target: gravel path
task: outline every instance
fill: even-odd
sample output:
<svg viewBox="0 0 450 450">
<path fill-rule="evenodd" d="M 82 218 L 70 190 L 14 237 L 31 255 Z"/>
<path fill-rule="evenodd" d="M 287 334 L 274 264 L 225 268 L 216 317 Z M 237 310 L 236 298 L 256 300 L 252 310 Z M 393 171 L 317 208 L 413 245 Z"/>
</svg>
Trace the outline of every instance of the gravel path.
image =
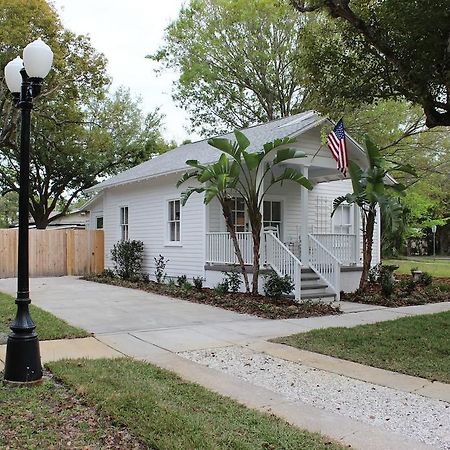
<svg viewBox="0 0 450 450">
<path fill-rule="evenodd" d="M 221 349 L 207 350 L 179 353 L 183 357 L 212 368 L 220 370 L 281 394 L 290 400 L 299 400 L 305 403 L 408 436 L 442 450 L 450 450 L 450 403 L 426 398 L 419 395 L 403 392 L 353 379 L 347 377 L 272 357 L 240 347 L 228 347 Z"/>
</svg>

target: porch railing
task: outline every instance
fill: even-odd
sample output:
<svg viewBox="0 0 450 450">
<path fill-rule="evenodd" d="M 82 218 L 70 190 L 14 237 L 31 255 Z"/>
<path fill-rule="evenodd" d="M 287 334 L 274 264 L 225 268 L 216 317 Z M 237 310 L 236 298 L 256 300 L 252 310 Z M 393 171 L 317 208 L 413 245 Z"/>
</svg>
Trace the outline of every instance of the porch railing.
<svg viewBox="0 0 450 450">
<path fill-rule="evenodd" d="M 266 263 L 272 267 L 280 276 L 288 275 L 294 283 L 294 290 L 295 300 L 301 300 L 301 262 L 271 231 L 264 233 L 265 249 L 265 255 Z"/>
<path fill-rule="evenodd" d="M 313 233 L 312 236 L 333 254 L 344 266 L 357 264 L 359 261 L 359 255 L 357 255 L 356 234 L 319 234 Z"/>
<path fill-rule="evenodd" d="M 340 299 L 340 273 L 341 261 L 330 251 L 313 235 L 309 234 L 308 236 L 310 264 L 311 269 L 324 281 L 326 282 L 336 295 L 336 301 Z"/>
<path fill-rule="evenodd" d="M 228 232 L 210 232 L 206 234 L 206 262 L 210 263 L 227 264 L 237 264 L 239 263 L 236 256 L 233 242 Z M 237 232 L 236 235 L 243 258 L 245 264 L 253 265 L 253 253 L 252 232 Z"/>
</svg>

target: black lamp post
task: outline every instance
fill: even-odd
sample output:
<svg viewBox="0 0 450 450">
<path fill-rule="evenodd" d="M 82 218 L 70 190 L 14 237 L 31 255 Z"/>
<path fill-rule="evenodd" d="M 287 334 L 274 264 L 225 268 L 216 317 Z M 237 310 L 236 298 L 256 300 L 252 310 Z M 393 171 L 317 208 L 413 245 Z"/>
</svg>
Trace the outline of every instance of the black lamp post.
<svg viewBox="0 0 450 450">
<path fill-rule="evenodd" d="M 29 293 L 29 264 L 28 241 L 29 215 L 29 185 L 30 151 L 31 112 L 33 105 L 33 98 L 39 95 L 42 81 L 51 69 L 53 58 L 53 51 L 39 39 L 25 47 L 23 54 L 23 63 L 19 56 L 5 66 L 5 78 L 7 85 L 13 96 L 16 105 L 21 111 L 20 177 L 19 182 L 19 228 L 18 235 L 17 296 L 16 300 L 17 310 L 16 316 L 10 327 L 11 331 L 8 337 L 5 363 L 4 378 L 6 382 L 23 383 L 35 383 L 42 379 L 42 371 L 39 348 L 39 341 L 35 330 L 36 326 L 32 320 L 29 311 L 30 298 Z"/>
</svg>

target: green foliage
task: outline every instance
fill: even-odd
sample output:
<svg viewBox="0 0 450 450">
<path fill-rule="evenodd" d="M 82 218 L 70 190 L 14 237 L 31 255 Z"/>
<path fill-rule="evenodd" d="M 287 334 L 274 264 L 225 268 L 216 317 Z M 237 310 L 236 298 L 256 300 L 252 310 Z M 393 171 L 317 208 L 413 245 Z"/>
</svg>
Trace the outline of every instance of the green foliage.
<svg viewBox="0 0 450 450">
<path fill-rule="evenodd" d="M 0 197 L 0 228 L 7 228 L 14 224 L 18 222 L 18 196 L 16 192 L 11 192 Z"/>
<path fill-rule="evenodd" d="M 111 250 L 111 256 L 114 263 L 114 269 L 117 275 L 121 278 L 127 280 L 131 279 L 131 280 L 139 278 L 141 275 L 144 256 L 144 242 L 137 240 L 124 240 L 116 243 Z"/>
<path fill-rule="evenodd" d="M 177 277 L 177 284 L 179 287 L 183 287 L 188 281 L 187 282 L 187 277 L 186 275 L 182 275 Z"/>
<path fill-rule="evenodd" d="M 427 272 L 424 272 L 420 274 L 419 278 L 418 283 L 424 285 L 424 286 L 428 286 L 432 284 L 433 279 L 432 275 Z"/>
<path fill-rule="evenodd" d="M 244 128 L 256 122 L 262 122 L 294 114 L 303 109 L 303 103 L 309 92 L 303 88 L 303 69 L 300 44 L 304 22 L 286 1 L 268 0 L 194 0 L 181 9 L 179 16 L 166 30 L 164 45 L 154 54 L 148 57 L 161 63 L 163 68 L 175 69 L 181 73 L 175 85 L 173 97 L 177 103 L 189 112 L 193 128 L 205 135 L 220 134 L 234 128 Z"/>
<path fill-rule="evenodd" d="M 203 277 L 193 277 L 193 284 L 196 290 L 201 291 L 203 287 L 203 282 L 205 281 Z"/>
<path fill-rule="evenodd" d="M 359 289 L 364 290 L 368 279 L 372 258 L 373 238 L 377 207 L 380 208 L 384 222 L 389 224 L 391 230 L 395 230 L 402 218 L 403 208 L 394 195 L 404 195 L 405 186 L 388 180 L 389 171 L 395 171 L 415 175 L 414 169 L 409 165 L 390 162 L 383 156 L 375 144 L 367 136 L 366 141 L 366 150 L 368 161 L 368 167 L 363 169 L 353 161 L 349 161 L 349 174 L 352 182 L 353 192 L 336 198 L 333 203 L 333 215 L 338 207 L 344 203 L 355 204 L 360 208 L 362 217 L 363 247 L 363 267 Z"/>
<path fill-rule="evenodd" d="M 145 117 L 140 108 L 139 101 L 133 99 L 127 90 L 119 89 L 112 95 L 107 94 L 110 80 L 106 73 L 106 58 L 93 48 L 88 37 L 77 35 L 63 28 L 53 7 L 43 0 L 20 2 L 8 0 L 0 4 L 0 15 L 2 22 L 0 33 L 0 69 L 2 73 L 5 64 L 20 53 L 25 45 L 39 36 L 49 44 L 54 53 L 54 67 L 44 82 L 42 94 L 34 100 L 32 123 L 32 151 L 30 181 L 30 211 L 38 228 L 45 228 L 50 221 L 67 212 L 83 190 L 95 184 L 99 178 L 111 175 L 142 162 L 163 149 L 163 142 L 159 132 L 161 116 L 157 110 Z M 18 192 L 19 130 L 19 114 L 12 104 L 10 93 L 2 81 L 0 92 L 0 193 Z"/>
<path fill-rule="evenodd" d="M 379 276 L 379 280 L 383 294 L 388 297 L 393 293 L 394 289 L 394 278 L 393 273 L 399 266 L 386 266 L 382 265 L 380 269 Z"/>
<path fill-rule="evenodd" d="M 222 282 L 222 284 L 227 286 L 227 292 L 229 292 L 236 293 L 240 291 L 240 288 L 242 284 L 241 274 L 236 270 L 228 272 L 224 272 L 224 278 Z"/>
<path fill-rule="evenodd" d="M 276 299 L 280 298 L 284 295 L 288 295 L 292 292 L 294 288 L 294 284 L 290 276 L 286 275 L 282 277 L 275 273 L 276 272 L 272 272 L 265 276 L 264 288 L 264 292 L 266 296 Z"/>
<path fill-rule="evenodd" d="M 408 0 L 390 0 L 379 2 L 356 0 L 349 2 L 314 0 L 303 2 L 292 0 L 293 4 L 302 9 L 305 5 L 317 10 L 308 20 L 302 37 L 303 61 L 309 82 L 315 89 L 313 95 L 316 102 L 327 108 L 331 105 L 334 110 L 356 107 L 382 99 L 406 99 L 421 106 L 427 118 L 427 126 L 450 125 L 450 100 L 446 87 L 449 83 L 449 72 L 446 64 L 441 64 L 448 56 L 448 37 L 450 29 L 450 11 L 446 0 L 432 0 L 425 2 L 415 2 Z"/>
<path fill-rule="evenodd" d="M 158 257 L 154 257 L 155 267 L 155 274 L 156 282 L 159 283 L 163 283 L 167 275 L 165 270 L 168 262 L 170 261 L 164 257 L 161 253 Z"/>
<path fill-rule="evenodd" d="M 215 293 L 219 295 L 224 295 L 229 293 L 229 286 L 227 281 L 225 280 L 223 280 L 223 281 L 217 284 L 214 289 Z"/>
<path fill-rule="evenodd" d="M 181 194 L 183 206 L 193 193 L 204 193 L 204 201 L 206 205 L 216 196 L 221 204 L 228 229 L 232 235 L 237 256 L 244 274 L 245 268 L 235 234 L 229 204 L 229 200 L 234 196 L 240 196 L 245 203 L 252 231 L 253 245 L 253 285 L 252 290 L 254 294 L 258 293 L 258 277 L 260 266 L 259 258 L 262 223 L 261 207 L 268 191 L 275 185 L 290 181 L 309 189 L 313 188 L 312 183 L 296 169 L 286 167 L 279 175 L 277 172 L 283 162 L 289 159 L 300 159 L 306 157 L 305 152 L 286 147 L 293 143 L 294 139 L 288 137 L 276 139 L 272 142 L 267 142 L 258 151 L 249 151 L 250 142 L 243 132 L 236 130 L 234 134 L 234 140 L 221 138 L 211 138 L 208 143 L 222 152 L 218 161 L 210 165 L 204 165 L 196 160 L 189 160 L 185 163 L 195 169 L 186 172 L 178 182 L 177 187 L 189 180 L 194 179 L 198 182 L 196 187 L 190 187 Z"/>
</svg>

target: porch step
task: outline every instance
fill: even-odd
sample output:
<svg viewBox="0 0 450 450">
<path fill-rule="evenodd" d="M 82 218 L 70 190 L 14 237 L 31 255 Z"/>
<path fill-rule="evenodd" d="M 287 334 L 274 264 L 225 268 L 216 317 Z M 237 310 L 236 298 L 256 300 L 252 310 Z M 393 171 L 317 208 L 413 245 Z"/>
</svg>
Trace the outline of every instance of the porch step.
<svg viewBox="0 0 450 450">
<path fill-rule="evenodd" d="M 312 279 L 304 280 L 302 277 L 301 284 L 301 290 L 307 290 L 311 289 L 315 290 L 320 289 L 324 289 L 328 288 L 328 285 L 322 281 L 317 278 L 318 279 Z"/>
<path fill-rule="evenodd" d="M 324 300 L 333 301 L 337 298 L 335 293 L 324 292 L 320 293 L 314 292 L 306 292 L 304 293 L 302 292 L 301 300 Z"/>
</svg>

